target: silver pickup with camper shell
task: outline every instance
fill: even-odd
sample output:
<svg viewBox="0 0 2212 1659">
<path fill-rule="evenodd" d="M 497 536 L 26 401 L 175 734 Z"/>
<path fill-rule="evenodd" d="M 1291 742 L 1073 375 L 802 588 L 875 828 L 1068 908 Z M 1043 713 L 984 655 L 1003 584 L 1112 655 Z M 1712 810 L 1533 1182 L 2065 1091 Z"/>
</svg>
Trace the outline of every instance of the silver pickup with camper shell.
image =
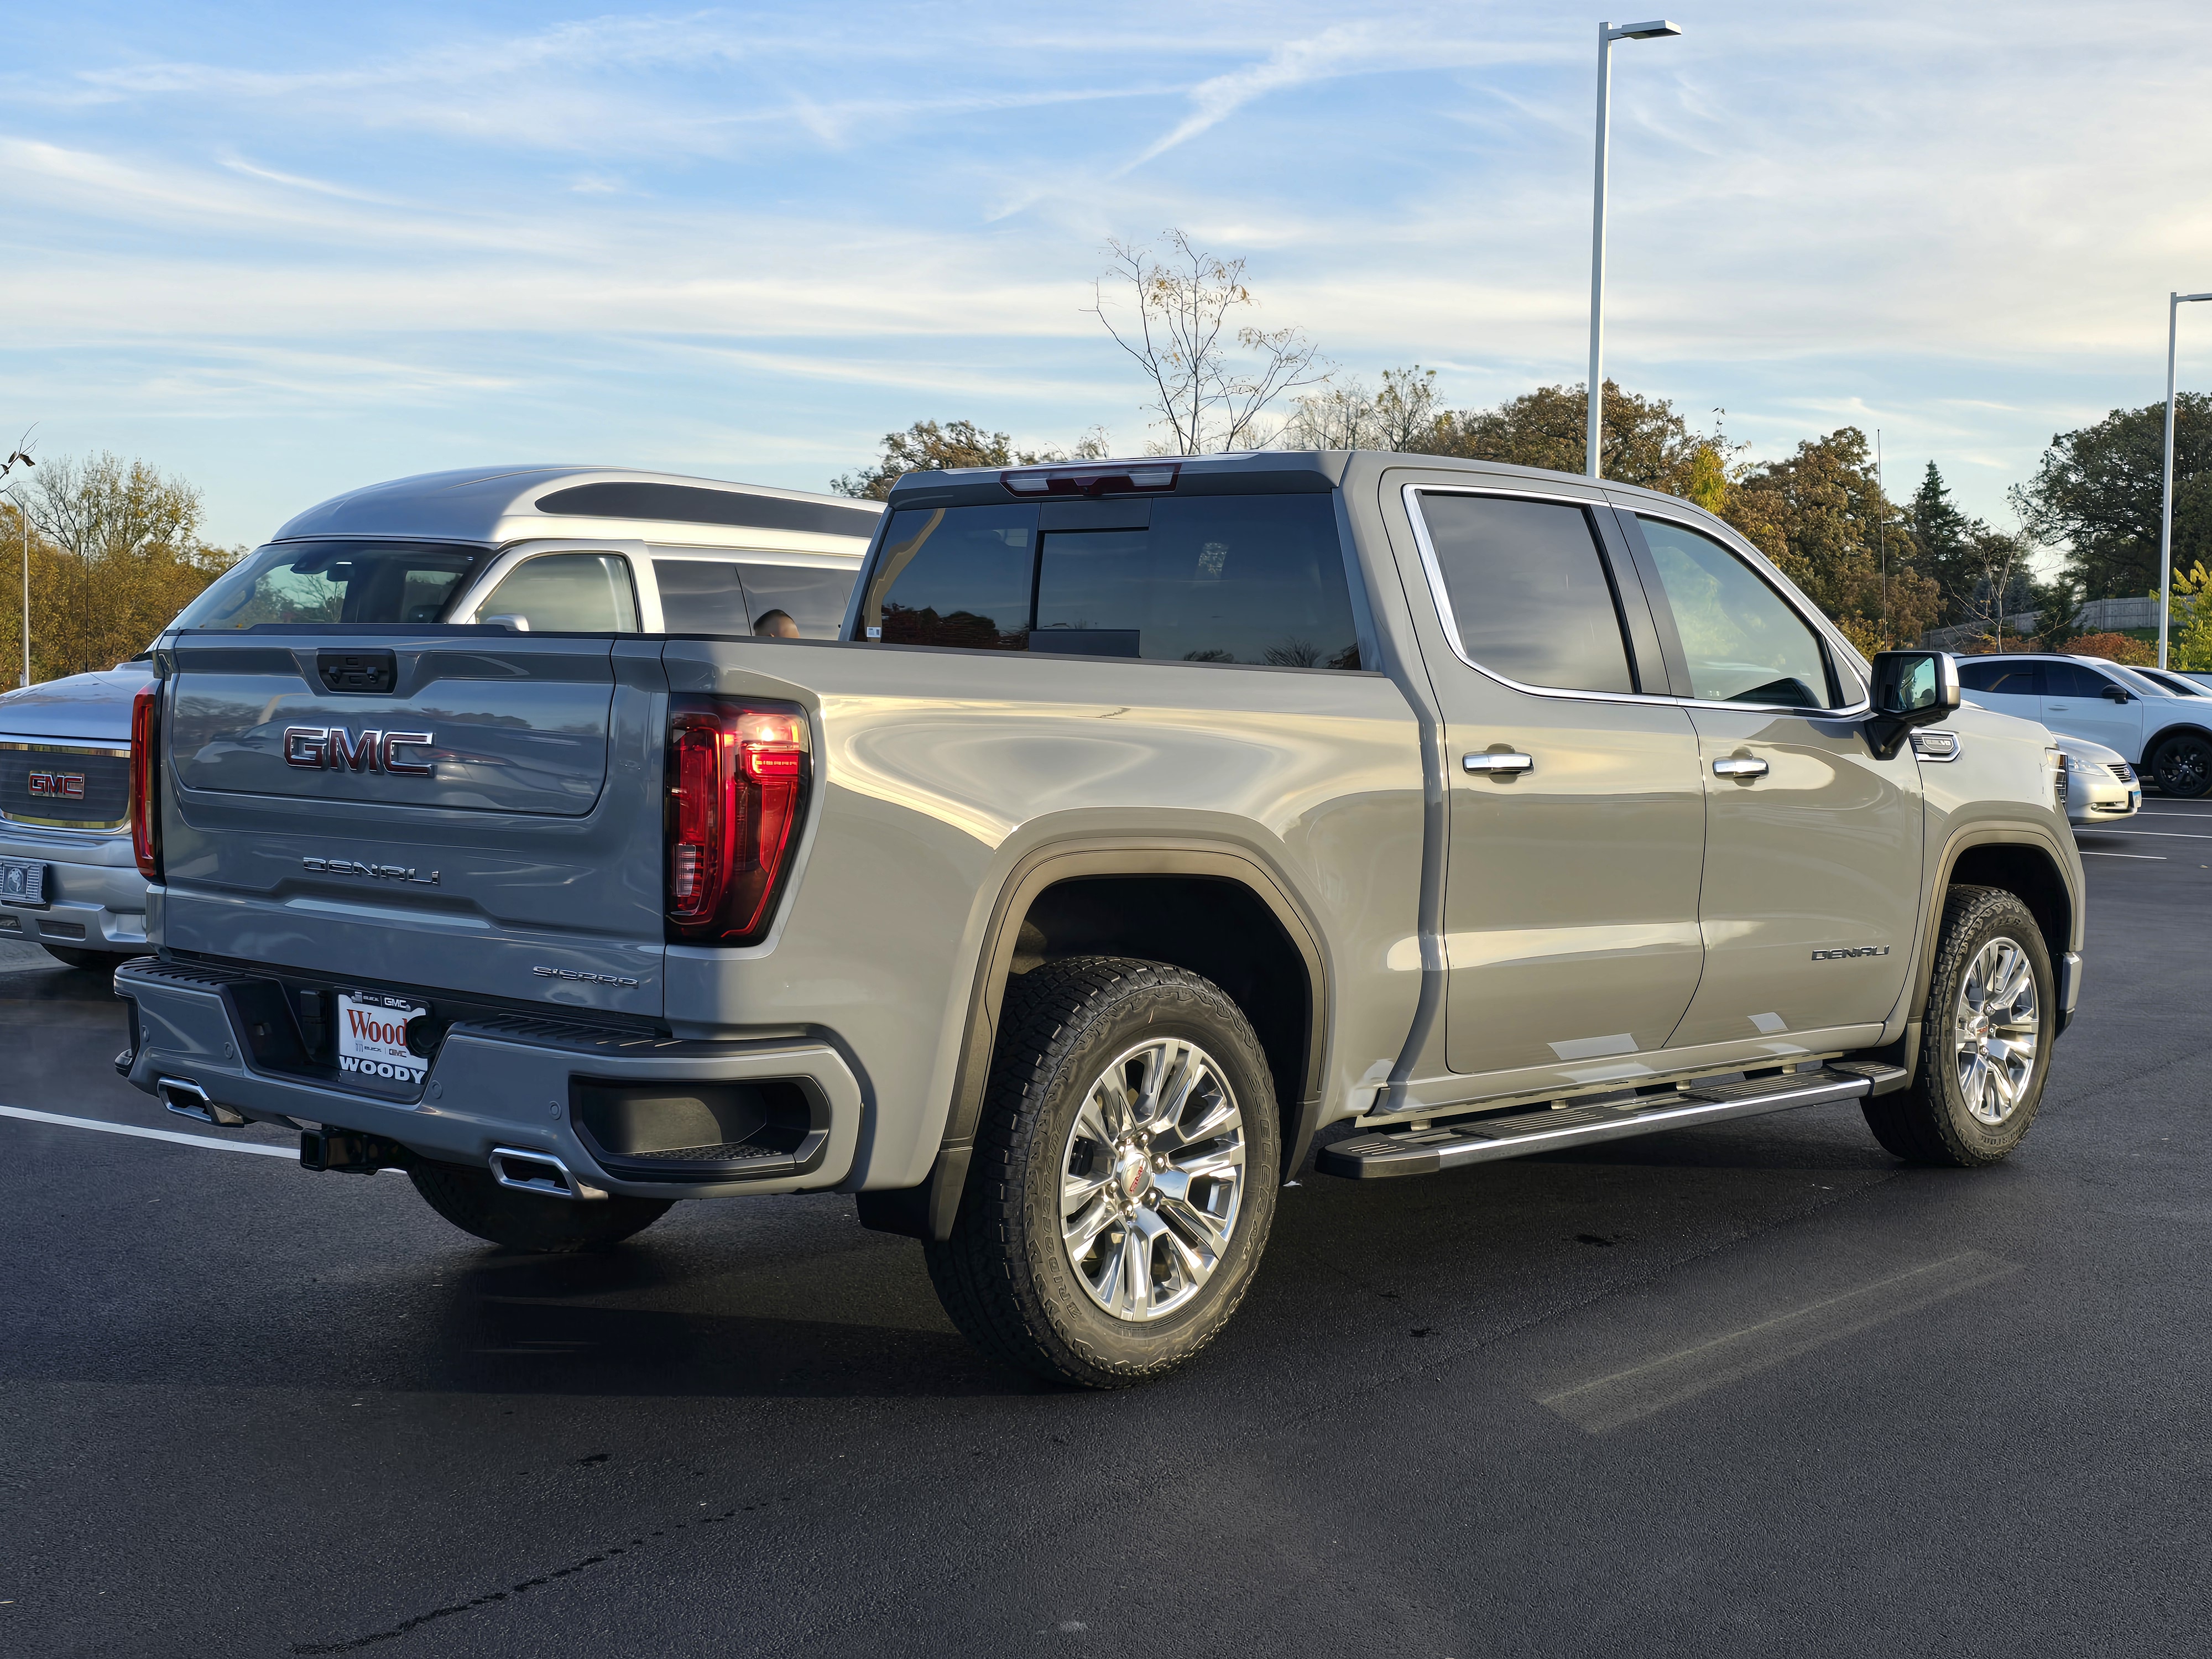
<svg viewBox="0 0 2212 1659">
<path fill-rule="evenodd" d="M 234 629 L 279 621 L 316 625 L 488 621 L 516 632 L 559 627 L 659 632 L 672 615 L 687 629 L 832 639 L 841 625 L 858 567 L 883 509 L 875 502 L 623 469 L 507 466 L 414 477 L 349 492 L 299 514 L 185 610 L 173 627 Z M 144 950 L 145 887 L 128 845 L 126 777 L 133 696 L 149 678 L 137 659 L 107 672 L 78 675 L 0 696 L 0 937 L 38 943 L 70 966 L 106 969 Z"/>
<path fill-rule="evenodd" d="M 296 1125 L 311 1169 L 402 1168 L 442 1216 L 494 1243 L 546 1250 L 612 1243 L 687 1199 L 846 1191 L 867 1225 L 918 1237 L 949 1314 L 988 1353 L 1069 1382 L 1115 1387 L 1164 1371 L 1211 1340 L 1252 1282 L 1282 1182 L 1308 1166 L 1346 1179 L 1393 1178 L 1808 1104 L 1856 1100 L 1881 1144 L 1911 1161 L 1970 1167 L 2004 1157 L 2027 1131 L 2080 986 L 2084 896 L 2057 756 L 2040 725 L 1961 706 L 1956 664 L 1930 650 L 1862 657 L 1767 562 L 1720 521 L 1671 496 L 1547 472 L 1415 454 L 1269 453 L 908 475 L 893 491 L 836 640 L 757 639 L 662 619 L 639 632 L 449 624 L 171 631 L 135 715 L 133 830 L 158 957 L 125 966 L 132 1083 L 204 1122 Z"/>
</svg>

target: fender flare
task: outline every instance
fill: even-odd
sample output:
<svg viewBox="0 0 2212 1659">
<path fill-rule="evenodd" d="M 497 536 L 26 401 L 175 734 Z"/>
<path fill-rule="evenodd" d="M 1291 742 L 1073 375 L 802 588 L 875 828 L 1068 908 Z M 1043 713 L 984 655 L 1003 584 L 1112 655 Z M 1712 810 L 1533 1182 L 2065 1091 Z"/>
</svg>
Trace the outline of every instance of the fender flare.
<svg viewBox="0 0 2212 1659">
<path fill-rule="evenodd" d="M 1193 837 L 1080 836 L 1047 843 L 1025 854 L 1009 872 L 992 907 L 972 977 L 965 1022 L 939 1147 L 930 1175 L 921 1188 L 857 1194 L 864 1225 L 928 1239 L 949 1237 L 968 1170 L 1020 925 L 1040 895 L 1066 881 L 1099 876 L 1193 876 L 1226 880 L 1243 887 L 1267 907 L 1301 957 L 1308 987 L 1307 1036 L 1300 1096 L 1286 1117 L 1284 1156 L 1286 1172 L 1302 1160 L 1317 1127 L 1331 1030 L 1332 988 L 1317 924 L 1287 880 L 1244 846 Z"/>
<path fill-rule="evenodd" d="M 1908 1052 L 1918 1047 L 1914 1036 L 1925 1019 L 1927 997 L 1932 978 L 1936 945 L 1944 909 L 1943 899 L 1961 855 L 1983 846 L 2021 846 L 2039 852 L 2046 858 L 2068 897 L 2068 938 L 2062 948 L 2071 951 L 2073 937 L 2080 928 L 2082 893 L 2068 874 L 2069 865 L 2057 844 L 2044 828 L 2027 823 L 1983 823 L 1963 826 L 1946 842 L 1936 860 L 1936 878 L 1928 888 L 1929 900 L 1916 946 L 1916 956 L 1901 1005 L 1905 1012 L 1905 1029 Z"/>
</svg>

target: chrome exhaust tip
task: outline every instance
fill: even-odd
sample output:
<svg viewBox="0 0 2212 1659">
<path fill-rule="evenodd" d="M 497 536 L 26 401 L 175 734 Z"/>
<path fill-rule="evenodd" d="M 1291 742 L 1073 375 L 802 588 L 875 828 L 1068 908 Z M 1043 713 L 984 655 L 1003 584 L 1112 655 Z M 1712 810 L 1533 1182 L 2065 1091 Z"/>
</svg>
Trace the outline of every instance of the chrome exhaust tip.
<svg viewBox="0 0 2212 1659">
<path fill-rule="evenodd" d="M 163 1077 L 155 1079 L 155 1093 L 169 1112 L 216 1127 L 244 1127 L 249 1121 L 243 1115 L 213 1100 L 201 1086 L 187 1079 Z"/>
<path fill-rule="evenodd" d="M 609 1196 L 605 1191 L 578 1179 L 561 1159 L 549 1153 L 526 1149 L 503 1147 L 493 1149 L 489 1156 L 489 1169 L 496 1182 L 506 1188 L 545 1196 L 580 1200 L 604 1200 Z"/>
</svg>

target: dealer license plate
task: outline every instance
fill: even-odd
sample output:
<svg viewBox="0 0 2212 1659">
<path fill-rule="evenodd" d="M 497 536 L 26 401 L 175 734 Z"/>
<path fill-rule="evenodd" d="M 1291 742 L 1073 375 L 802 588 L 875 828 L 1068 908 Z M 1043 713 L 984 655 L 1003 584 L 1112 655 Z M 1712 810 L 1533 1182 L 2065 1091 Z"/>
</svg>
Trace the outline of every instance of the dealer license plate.
<svg viewBox="0 0 2212 1659">
<path fill-rule="evenodd" d="M 419 1083 L 428 1066 L 428 1059 L 410 1053 L 405 1045 L 404 1029 L 408 1020 L 428 1012 L 426 1006 L 400 998 L 366 992 L 337 994 L 337 1057 L 341 1073 L 404 1083 Z"/>
</svg>

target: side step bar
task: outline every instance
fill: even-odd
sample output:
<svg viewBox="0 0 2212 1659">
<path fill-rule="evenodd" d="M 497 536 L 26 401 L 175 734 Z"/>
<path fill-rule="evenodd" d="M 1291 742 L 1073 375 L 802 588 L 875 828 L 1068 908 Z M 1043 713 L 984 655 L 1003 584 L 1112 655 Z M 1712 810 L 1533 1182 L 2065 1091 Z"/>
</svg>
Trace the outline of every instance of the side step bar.
<svg viewBox="0 0 2212 1659">
<path fill-rule="evenodd" d="M 1317 1153 L 1316 1168 L 1323 1173 L 1359 1180 L 1410 1176 L 1699 1124 L 1887 1093 L 1905 1085 L 1910 1076 L 1903 1068 L 1870 1061 L 1836 1061 L 1820 1070 L 1729 1083 L 1698 1085 L 1658 1096 L 1634 1096 L 1562 1108 L 1518 1111 L 1506 1115 L 1460 1120 L 1421 1129 L 1377 1132 L 1328 1144 Z"/>
</svg>

